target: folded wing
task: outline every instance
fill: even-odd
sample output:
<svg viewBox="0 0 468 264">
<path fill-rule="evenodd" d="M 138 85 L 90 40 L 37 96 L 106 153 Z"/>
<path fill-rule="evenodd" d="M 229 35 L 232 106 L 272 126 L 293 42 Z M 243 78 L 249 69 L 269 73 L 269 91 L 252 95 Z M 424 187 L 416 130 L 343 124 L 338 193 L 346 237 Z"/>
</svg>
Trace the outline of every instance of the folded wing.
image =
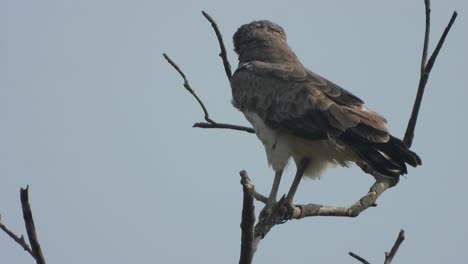
<svg viewBox="0 0 468 264">
<path fill-rule="evenodd" d="M 313 73 L 300 65 L 292 66 L 281 64 L 272 64 L 260 62 L 250 62 L 241 66 L 235 73 L 231 83 L 233 94 L 233 102 L 236 107 L 241 110 L 253 111 L 260 115 L 265 122 L 272 127 L 308 139 L 338 138 L 346 132 L 361 140 L 371 142 L 386 142 L 390 139 L 385 127 L 386 121 L 382 116 L 365 108 L 362 100 L 351 93 L 320 76 Z"/>
<path fill-rule="evenodd" d="M 421 163 L 421 159 L 400 140 L 390 135 L 385 127 L 386 121 L 384 117 L 364 107 L 364 102 L 351 93 L 322 77 L 308 70 L 301 65 L 276 64 L 254 61 L 245 63 L 238 68 L 233 76 L 231 83 L 234 106 L 242 111 L 249 111 L 257 113 L 267 125 L 275 129 L 309 140 L 332 139 L 338 139 L 345 143 L 360 157 L 363 162 L 382 175 L 394 177 L 406 173 L 406 163 L 415 166 Z"/>
</svg>

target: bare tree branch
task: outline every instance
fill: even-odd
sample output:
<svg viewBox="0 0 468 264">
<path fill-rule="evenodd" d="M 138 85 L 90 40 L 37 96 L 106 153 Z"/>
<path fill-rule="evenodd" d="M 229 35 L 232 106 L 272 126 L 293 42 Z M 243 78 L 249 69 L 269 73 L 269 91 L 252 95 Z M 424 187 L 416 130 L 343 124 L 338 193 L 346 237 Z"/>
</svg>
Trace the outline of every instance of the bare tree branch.
<svg viewBox="0 0 468 264">
<path fill-rule="evenodd" d="M 401 230 L 390 252 L 390 253 L 385 252 L 385 259 L 384 264 L 391 264 L 400 246 L 404 240 L 405 238 L 404 234 L 404 230 Z M 362 263 L 367 264 L 371 264 L 367 260 L 352 252 L 349 252 L 348 254 Z"/>
<path fill-rule="evenodd" d="M 211 119 L 208 111 L 203 102 L 194 91 L 185 75 L 178 65 L 170 58 L 167 54 L 163 53 L 164 57 L 168 62 L 180 75 L 184 81 L 183 86 L 196 100 L 198 102 L 204 113 L 204 119 L 208 122 L 203 122 L 195 123 L 192 127 L 205 128 L 231 129 L 234 130 L 242 131 L 250 133 L 254 133 L 254 130 L 252 128 L 236 125 L 222 123 L 218 123 Z"/>
<path fill-rule="evenodd" d="M 296 205 L 293 212 L 292 217 L 294 219 L 300 219 L 305 217 L 318 216 L 329 216 L 352 217 L 357 217 L 360 213 L 369 208 L 376 206 L 376 202 L 380 195 L 389 188 L 393 186 L 391 181 L 384 181 L 376 181 L 371 187 L 368 193 L 359 200 L 349 207 L 324 206 L 318 204 Z"/>
<path fill-rule="evenodd" d="M 403 141 L 410 147 L 412 144 L 414 136 L 414 132 L 425 88 L 431 71 L 437 57 L 445 41 L 447 35 L 456 19 L 457 15 L 456 11 L 453 12 L 452 16 L 439 41 L 427 64 L 426 64 L 428 44 L 429 40 L 430 14 L 430 0 L 425 0 L 426 20 L 426 27 L 424 40 L 424 44 L 421 62 L 421 74 L 417 93 L 411 114 L 404 137 Z"/>
<path fill-rule="evenodd" d="M 20 198 L 21 202 L 24 221 L 30 245 L 30 246 L 25 242 L 24 236 L 19 237 L 10 230 L 0 221 L 0 228 L 8 235 L 35 259 L 37 264 L 44 264 L 46 263 L 40 246 L 35 228 L 33 217 L 29 202 L 28 187 L 26 189 L 20 188 Z"/>
<path fill-rule="evenodd" d="M 46 263 L 39 243 L 32 214 L 29 202 L 28 186 L 26 189 L 20 188 L 20 195 L 25 225 L 27 232 L 33 255 L 36 260 L 36 264 L 44 264 Z"/>
<path fill-rule="evenodd" d="M 384 264 L 390 264 L 392 261 L 398 250 L 400 245 L 401 245 L 405 238 L 404 234 L 404 230 L 401 230 L 390 252 L 391 253 L 385 253 L 385 260 Z"/>
<path fill-rule="evenodd" d="M 301 219 L 307 217 L 323 216 L 346 217 L 357 217 L 360 213 L 369 208 L 376 206 L 376 202 L 380 195 L 386 190 L 394 186 L 394 183 L 390 180 L 383 179 L 375 182 L 371 187 L 368 193 L 352 205 L 348 207 L 332 206 L 326 206 L 318 204 L 308 204 L 300 205 L 302 204 L 293 205 L 292 208 L 287 208 L 279 201 L 273 211 L 273 216 L 267 220 L 268 219 L 263 219 L 258 222 L 255 227 L 255 233 L 256 239 L 263 239 L 274 225 L 285 223 L 286 220 L 297 219 Z"/>
<path fill-rule="evenodd" d="M 176 69 L 176 71 L 180 74 L 184 81 L 183 85 L 186 90 L 195 98 L 201 107 L 204 113 L 204 119 L 211 124 L 215 124 L 216 122 L 211 119 L 210 120 L 209 114 L 203 102 L 202 101 L 191 87 L 188 80 L 183 72 L 178 66 L 176 63 L 171 60 L 167 54 L 163 53 L 164 58 L 168 61 L 168 63 Z"/>
<path fill-rule="evenodd" d="M 0 229 L 1 229 L 8 235 L 18 244 L 33 257 L 34 257 L 32 250 L 26 242 L 23 235 L 20 237 L 15 234 L 10 230 L 0 221 Z"/>
<path fill-rule="evenodd" d="M 241 236 L 241 252 L 240 257 L 239 264 L 251 264 L 253 259 L 254 253 L 256 249 L 254 246 L 254 230 L 255 218 L 254 195 L 254 186 L 251 182 L 250 179 L 245 171 L 240 172 L 241 179 L 241 183 L 243 187 L 243 206 L 241 224 L 242 235 Z"/>
<path fill-rule="evenodd" d="M 243 131 L 250 133 L 255 133 L 253 129 L 253 128 L 242 126 L 229 124 L 223 123 L 213 123 L 215 124 L 209 123 L 204 122 L 194 123 L 193 127 L 202 128 L 208 128 L 227 129 Z"/>
<path fill-rule="evenodd" d="M 459 14 L 455 11 L 454 11 L 447 26 L 446 27 L 434 51 L 428 61 L 426 66 L 426 70 L 425 70 L 428 76 L 431 71 L 438 55 L 443 45 L 448 34 L 458 15 Z M 426 83 L 428 78 L 429 77 L 426 77 Z"/>
<path fill-rule="evenodd" d="M 361 263 L 365 264 L 369 264 L 371 263 L 367 261 L 367 260 L 352 252 L 348 252 L 349 255 L 354 258 L 361 262 Z"/>
<path fill-rule="evenodd" d="M 219 30 L 217 24 L 211 16 L 204 11 L 202 11 L 203 16 L 210 22 L 214 30 L 218 40 L 218 42 L 220 46 L 221 51 L 219 55 L 222 59 L 226 75 L 230 83 L 232 75 L 231 68 L 227 55 L 222 35 Z"/>
<path fill-rule="evenodd" d="M 427 61 L 427 55 L 429 42 L 430 30 L 430 14 L 431 10 L 430 5 L 430 0 L 424 0 L 425 4 L 425 29 L 423 47 L 422 55 L 421 59 L 421 63 L 420 76 L 423 76 L 424 74 Z"/>
</svg>

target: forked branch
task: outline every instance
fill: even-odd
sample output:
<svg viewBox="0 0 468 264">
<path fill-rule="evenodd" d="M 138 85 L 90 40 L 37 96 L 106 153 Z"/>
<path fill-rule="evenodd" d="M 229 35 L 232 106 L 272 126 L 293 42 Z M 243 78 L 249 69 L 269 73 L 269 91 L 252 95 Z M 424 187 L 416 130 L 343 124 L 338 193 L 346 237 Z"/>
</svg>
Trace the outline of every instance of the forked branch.
<svg viewBox="0 0 468 264">
<path fill-rule="evenodd" d="M 252 128 L 243 126 L 216 122 L 210 118 L 209 113 L 206 107 L 203 102 L 191 86 L 188 80 L 183 72 L 180 68 L 167 54 L 163 53 L 164 57 L 173 68 L 177 71 L 184 81 L 183 85 L 186 90 L 194 97 L 202 109 L 204 113 L 204 118 L 206 122 L 197 122 L 192 127 L 205 128 L 229 129 L 253 133 L 255 132 Z"/>
<path fill-rule="evenodd" d="M 171 60 L 167 54 L 163 53 L 164 57 L 173 68 L 180 74 L 184 81 L 183 85 L 188 92 L 196 99 L 202 109 L 204 113 L 204 118 L 206 122 L 198 122 L 193 125 L 193 127 L 202 128 L 207 128 L 228 129 L 247 132 L 250 133 L 254 133 L 254 130 L 252 128 L 243 126 L 224 123 L 220 123 L 216 122 L 209 117 L 208 111 L 206 107 L 202 101 L 198 96 L 190 85 L 185 75 L 178 65 L 172 60 Z M 202 11 L 203 16 L 208 20 L 213 28 L 219 44 L 221 51 L 219 55 L 222 60 L 224 69 L 229 82 L 230 82 L 232 75 L 231 67 L 228 59 L 227 54 L 222 35 L 219 29 L 217 24 L 214 20 L 209 14 L 204 11 Z"/>
<path fill-rule="evenodd" d="M 405 238 L 404 234 L 404 230 L 401 230 L 390 252 L 385 252 L 385 259 L 384 264 L 391 264 L 400 246 L 404 240 Z M 369 264 L 371 263 L 362 257 L 352 252 L 347 253 L 352 257 L 364 264 Z"/>
<path fill-rule="evenodd" d="M 406 131 L 404 137 L 403 141 L 410 147 L 413 141 L 416 124 L 422 100 L 427 82 L 431 71 L 438 55 L 453 24 L 457 16 L 457 12 L 454 11 L 450 20 L 437 44 L 437 45 L 429 60 L 426 64 L 429 38 L 430 16 L 430 0 L 425 0 L 426 14 L 426 27 L 424 39 L 424 43 L 422 56 L 421 61 L 421 70 L 419 83 L 417 93 L 415 100 L 410 118 L 408 122 Z"/>
<path fill-rule="evenodd" d="M 31 246 L 27 244 L 23 236 L 20 237 L 16 235 L 5 226 L 4 224 L 0 223 L 0 228 L 6 233 L 35 259 L 37 264 L 46 264 L 39 242 L 35 226 L 31 209 L 29 202 L 29 198 L 28 187 L 24 188 L 26 189 L 20 188 L 20 198 L 22 207 L 23 217 L 28 237 L 29 242 Z"/>
<path fill-rule="evenodd" d="M 404 230 L 400 230 L 399 234 L 390 252 L 388 254 L 386 251 L 385 256 L 385 260 L 384 264 L 390 264 L 393 260 L 393 259 L 397 252 L 400 246 L 404 240 L 405 238 L 404 234 Z"/>
</svg>

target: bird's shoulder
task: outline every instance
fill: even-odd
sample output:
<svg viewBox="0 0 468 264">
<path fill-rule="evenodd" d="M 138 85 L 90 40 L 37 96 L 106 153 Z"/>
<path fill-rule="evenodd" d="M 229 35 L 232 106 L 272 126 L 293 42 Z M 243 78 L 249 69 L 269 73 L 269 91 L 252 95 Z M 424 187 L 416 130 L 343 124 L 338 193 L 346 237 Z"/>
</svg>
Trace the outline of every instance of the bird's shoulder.
<svg viewBox="0 0 468 264">
<path fill-rule="evenodd" d="M 283 130 L 305 138 L 315 138 L 317 134 L 336 137 L 351 129 L 357 133 L 359 137 L 375 142 L 381 142 L 389 139 L 385 126 L 386 120 L 378 114 L 364 107 L 361 99 L 330 81 L 307 69 L 300 64 L 278 64 L 253 61 L 240 64 L 231 81 L 234 106 L 244 112 L 249 111 L 257 113 L 269 126 Z"/>
<path fill-rule="evenodd" d="M 306 68 L 304 68 L 301 64 L 293 63 L 274 63 L 258 61 L 250 61 L 246 62 L 241 62 L 238 67 L 233 76 L 234 81 L 239 79 L 248 78 L 268 78 L 278 82 L 284 81 L 291 82 L 301 82 L 306 81 L 308 73 Z"/>
<path fill-rule="evenodd" d="M 234 99 L 238 96 L 242 97 L 249 96 L 264 96 L 268 97 L 275 96 L 276 100 L 287 99 L 292 96 L 296 100 L 301 99 L 319 101 L 326 101 L 330 100 L 340 105 L 355 106 L 359 106 L 363 104 L 363 100 L 341 87 L 321 76 L 309 70 L 299 63 L 272 63 L 257 61 L 240 63 L 238 68 L 235 72 L 231 81 Z"/>
</svg>

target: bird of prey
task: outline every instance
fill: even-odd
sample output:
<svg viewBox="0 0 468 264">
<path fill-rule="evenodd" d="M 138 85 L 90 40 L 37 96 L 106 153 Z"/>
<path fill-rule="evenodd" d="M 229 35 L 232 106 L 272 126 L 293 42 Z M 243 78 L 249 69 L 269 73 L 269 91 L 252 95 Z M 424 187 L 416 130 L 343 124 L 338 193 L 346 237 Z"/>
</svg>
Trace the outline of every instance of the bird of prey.
<svg viewBox="0 0 468 264">
<path fill-rule="evenodd" d="M 290 207 L 300 181 L 303 176 L 318 178 L 324 169 L 338 165 L 346 166 L 353 161 L 362 169 L 378 178 L 385 177 L 398 180 L 400 175 L 407 173 L 406 163 L 415 167 L 421 164 L 421 159 L 399 139 L 391 135 L 385 127 L 386 119 L 377 113 L 365 107 L 362 100 L 348 91 L 305 68 L 292 50 L 287 44 L 285 31 L 275 23 L 263 20 L 254 22 L 241 26 L 233 36 L 234 47 L 239 59 L 238 67 L 232 77 L 231 84 L 233 100 L 233 105 L 242 112 L 253 127 L 257 136 L 264 145 L 268 162 L 275 172 L 272 188 L 266 205 L 262 213 L 268 216 L 277 202 L 277 193 L 283 171 L 291 157 L 295 162 L 297 169 L 293 182 L 283 201 Z"/>
</svg>

